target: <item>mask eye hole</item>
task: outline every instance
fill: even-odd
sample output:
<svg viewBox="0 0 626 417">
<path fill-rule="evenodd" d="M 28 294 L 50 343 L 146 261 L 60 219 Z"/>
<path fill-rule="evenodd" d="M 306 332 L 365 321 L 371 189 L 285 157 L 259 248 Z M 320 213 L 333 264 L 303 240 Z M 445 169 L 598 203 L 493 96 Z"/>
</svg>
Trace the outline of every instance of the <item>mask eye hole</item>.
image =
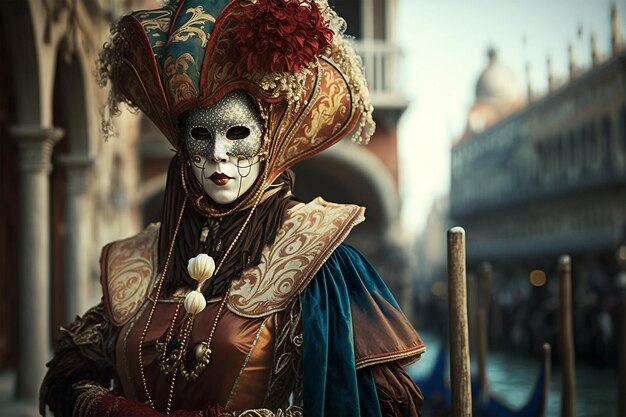
<svg viewBox="0 0 626 417">
<path fill-rule="evenodd" d="M 190 130 L 190 137 L 196 140 L 203 141 L 207 140 L 211 138 L 211 134 L 209 130 L 203 127 L 195 127 Z"/>
<path fill-rule="evenodd" d="M 238 140 L 247 138 L 250 134 L 250 129 L 244 126 L 235 126 L 230 128 L 229 128 L 227 132 L 226 133 L 226 137 L 231 140 Z"/>
</svg>

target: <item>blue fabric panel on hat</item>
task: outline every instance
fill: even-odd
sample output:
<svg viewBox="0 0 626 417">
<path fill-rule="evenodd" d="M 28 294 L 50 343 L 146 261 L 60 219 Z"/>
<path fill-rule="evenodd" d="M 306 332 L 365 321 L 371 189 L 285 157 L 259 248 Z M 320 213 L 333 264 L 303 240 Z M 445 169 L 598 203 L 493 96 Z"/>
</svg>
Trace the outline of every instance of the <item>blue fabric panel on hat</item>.
<svg viewBox="0 0 626 417">
<path fill-rule="evenodd" d="M 206 49 L 217 17 L 231 0 L 183 0 L 180 10 L 171 27 L 168 40 L 164 50 L 162 61 L 162 73 L 166 91 L 174 108 L 179 102 L 199 95 L 199 86 L 200 72 L 203 62 Z"/>
<path fill-rule="evenodd" d="M 158 63 L 161 65 L 162 63 L 161 59 L 168 39 L 168 35 L 173 15 L 179 2 L 172 2 L 163 8 L 152 10 L 144 10 L 131 13 L 141 24 L 147 36 Z"/>
</svg>

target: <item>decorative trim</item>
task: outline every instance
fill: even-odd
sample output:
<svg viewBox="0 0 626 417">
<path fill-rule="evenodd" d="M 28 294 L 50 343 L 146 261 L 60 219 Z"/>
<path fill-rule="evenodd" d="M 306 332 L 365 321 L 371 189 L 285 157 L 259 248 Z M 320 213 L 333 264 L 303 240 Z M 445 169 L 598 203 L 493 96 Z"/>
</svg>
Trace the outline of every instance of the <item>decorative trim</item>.
<svg viewBox="0 0 626 417">
<path fill-rule="evenodd" d="M 274 344 L 274 352 L 271 371 L 265 398 L 263 402 L 264 407 L 270 409 L 278 409 L 287 405 L 291 400 L 291 404 L 298 405 L 302 404 L 302 372 L 301 367 L 303 342 L 301 300 L 297 296 L 286 310 L 274 316 L 276 323 L 276 334 Z"/>
<path fill-rule="evenodd" d="M 157 274 L 158 257 L 157 253 L 159 228 L 158 224 L 153 223 L 137 235 L 127 239 L 111 243 L 104 248 L 101 259 L 102 281 L 105 303 L 111 321 L 117 326 L 121 326 L 125 324 L 131 319 L 146 300 L 148 291 L 155 279 Z"/>
<path fill-rule="evenodd" d="M 406 366 L 418 360 L 420 356 L 426 349 L 424 345 L 412 348 L 403 351 L 386 353 L 384 354 L 371 356 L 357 360 L 356 365 L 357 370 L 371 366 L 395 361 L 402 360 L 402 366 Z"/>
<path fill-rule="evenodd" d="M 274 244 L 263 250 L 260 263 L 256 266 L 244 271 L 240 279 L 233 282 L 230 289 L 227 306 L 234 313 L 244 317 L 257 318 L 285 309 L 291 300 L 302 292 L 317 272 L 335 250 L 345 239 L 353 227 L 364 220 L 364 208 L 354 205 L 345 205 L 326 202 L 319 197 L 307 204 L 299 204 L 288 211 L 287 218 L 278 232 Z"/>
</svg>

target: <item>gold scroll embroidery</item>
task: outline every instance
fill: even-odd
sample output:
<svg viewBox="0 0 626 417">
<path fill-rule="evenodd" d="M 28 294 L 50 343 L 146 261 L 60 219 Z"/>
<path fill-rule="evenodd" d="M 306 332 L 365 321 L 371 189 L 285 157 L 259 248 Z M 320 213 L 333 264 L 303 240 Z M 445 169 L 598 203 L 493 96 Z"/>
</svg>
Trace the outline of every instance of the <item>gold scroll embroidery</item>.
<svg viewBox="0 0 626 417">
<path fill-rule="evenodd" d="M 157 242 L 159 228 L 157 224 L 151 224 L 142 232 L 135 236 L 128 239 L 111 243 L 106 261 L 106 273 L 107 281 L 102 283 L 107 288 L 110 311 L 112 315 L 111 320 L 117 325 L 122 325 L 133 316 L 147 297 L 147 292 L 156 274 L 157 264 Z"/>
<path fill-rule="evenodd" d="M 319 197 L 307 204 L 301 204 L 289 210 L 287 218 L 278 232 L 274 245 L 264 248 L 260 264 L 243 272 L 240 279 L 232 282 L 227 307 L 236 314 L 246 317 L 260 317 L 284 309 L 293 298 L 302 291 L 332 253 L 347 236 L 352 227 L 364 220 L 364 208 L 358 206 L 329 203 Z"/>
</svg>

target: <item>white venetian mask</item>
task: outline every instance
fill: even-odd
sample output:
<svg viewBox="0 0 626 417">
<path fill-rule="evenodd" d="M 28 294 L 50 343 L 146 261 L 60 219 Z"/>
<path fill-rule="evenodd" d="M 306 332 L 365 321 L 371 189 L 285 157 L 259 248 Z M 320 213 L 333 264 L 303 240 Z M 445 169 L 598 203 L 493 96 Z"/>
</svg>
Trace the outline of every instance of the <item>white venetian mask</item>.
<svg viewBox="0 0 626 417">
<path fill-rule="evenodd" d="M 185 141 L 192 164 L 194 174 L 210 198 L 218 204 L 230 204 L 250 189 L 260 174 L 260 158 L 258 154 L 261 147 L 263 130 L 262 121 L 250 97 L 244 91 L 233 91 L 212 106 L 195 108 L 188 113 L 185 124 Z"/>
</svg>

